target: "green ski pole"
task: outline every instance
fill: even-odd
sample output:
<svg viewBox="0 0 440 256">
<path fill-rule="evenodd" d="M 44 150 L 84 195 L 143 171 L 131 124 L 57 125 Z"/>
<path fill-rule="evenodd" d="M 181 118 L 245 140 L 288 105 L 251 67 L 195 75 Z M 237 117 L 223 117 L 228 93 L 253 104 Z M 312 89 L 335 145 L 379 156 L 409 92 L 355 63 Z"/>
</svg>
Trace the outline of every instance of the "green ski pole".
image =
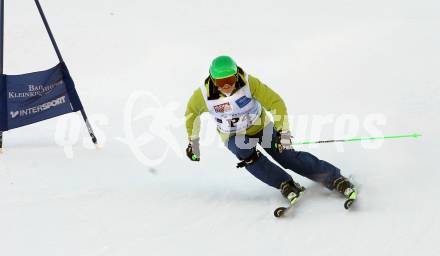
<svg viewBox="0 0 440 256">
<path fill-rule="evenodd" d="M 298 145 L 317 144 L 324 143 L 343 142 L 348 142 L 374 140 L 394 139 L 405 138 L 417 138 L 423 135 L 415 133 L 413 134 L 408 134 L 391 136 L 375 137 L 365 137 L 346 139 L 327 140 L 315 141 L 308 141 L 298 142 L 294 142 L 293 145 Z"/>
</svg>

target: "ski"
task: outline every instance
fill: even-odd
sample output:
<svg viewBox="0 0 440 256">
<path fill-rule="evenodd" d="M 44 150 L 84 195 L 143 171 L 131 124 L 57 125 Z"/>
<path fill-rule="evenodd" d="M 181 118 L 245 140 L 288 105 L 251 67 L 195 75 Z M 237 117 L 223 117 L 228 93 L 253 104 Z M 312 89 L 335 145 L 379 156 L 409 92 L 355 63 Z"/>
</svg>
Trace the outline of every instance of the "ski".
<svg viewBox="0 0 440 256">
<path fill-rule="evenodd" d="M 297 203 L 299 199 L 303 194 L 303 192 L 301 192 L 300 196 L 292 200 L 289 206 L 283 207 L 285 206 L 276 208 L 274 212 L 274 216 L 278 218 L 283 216 L 291 210 Z M 352 206 L 355 201 L 356 201 L 357 197 L 358 194 L 357 189 L 353 189 L 347 198 L 344 203 L 344 208 L 347 210 L 349 210 Z"/>
<path fill-rule="evenodd" d="M 305 192 L 301 191 L 299 197 L 296 197 L 291 201 L 289 206 L 285 207 L 280 207 L 276 208 L 274 212 L 274 216 L 278 218 L 283 216 L 291 209 L 296 205 L 299 199 L 303 194 Z"/>
<path fill-rule="evenodd" d="M 354 189 L 349 195 L 347 200 L 346 200 L 344 204 L 344 208 L 347 210 L 349 210 L 354 202 L 356 201 L 357 197 L 357 191 Z"/>
<path fill-rule="evenodd" d="M 274 212 L 274 216 L 278 218 L 284 216 L 284 215 L 287 211 L 293 207 L 293 205 L 289 205 L 288 207 L 278 207 Z"/>
</svg>

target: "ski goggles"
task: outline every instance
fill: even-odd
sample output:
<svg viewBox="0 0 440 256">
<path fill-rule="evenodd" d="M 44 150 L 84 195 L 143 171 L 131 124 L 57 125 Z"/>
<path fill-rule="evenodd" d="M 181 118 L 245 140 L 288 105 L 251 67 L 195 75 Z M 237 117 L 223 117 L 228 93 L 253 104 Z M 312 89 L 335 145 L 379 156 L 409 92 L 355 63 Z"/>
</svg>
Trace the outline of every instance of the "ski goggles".
<svg viewBox="0 0 440 256">
<path fill-rule="evenodd" d="M 236 75 L 234 75 L 229 77 L 218 79 L 214 79 L 214 84 L 218 87 L 222 88 L 226 86 L 227 85 L 232 86 L 237 82 L 237 78 Z"/>
</svg>

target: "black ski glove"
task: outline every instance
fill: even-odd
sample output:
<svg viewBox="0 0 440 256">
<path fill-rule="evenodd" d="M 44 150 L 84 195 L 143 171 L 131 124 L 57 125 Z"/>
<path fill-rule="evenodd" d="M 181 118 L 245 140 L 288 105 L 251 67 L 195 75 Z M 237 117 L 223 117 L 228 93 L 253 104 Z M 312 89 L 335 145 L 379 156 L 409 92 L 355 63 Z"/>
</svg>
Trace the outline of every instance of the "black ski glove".
<svg viewBox="0 0 440 256">
<path fill-rule="evenodd" d="M 186 149 L 186 153 L 188 157 L 191 161 L 200 161 L 200 153 L 199 142 L 199 138 L 191 140 L 190 140 L 187 148 Z"/>
<path fill-rule="evenodd" d="M 276 144 L 275 145 L 278 150 L 280 153 L 284 151 L 285 150 L 293 150 L 290 131 L 278 131 Z"/>
</svg>

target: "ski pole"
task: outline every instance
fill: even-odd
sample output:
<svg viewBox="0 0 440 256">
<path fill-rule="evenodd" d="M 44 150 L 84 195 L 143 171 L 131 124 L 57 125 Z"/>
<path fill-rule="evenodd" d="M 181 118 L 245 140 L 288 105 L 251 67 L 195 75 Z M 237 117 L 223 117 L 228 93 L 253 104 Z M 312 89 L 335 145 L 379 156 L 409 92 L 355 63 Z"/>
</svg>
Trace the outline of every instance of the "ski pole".
<svg viewBox="0 0 440 256">
<path fill-rule="evenodd" d="M 4 66 L 3 67 L 4 61 L 4 0 L 0 0 L 0 48 L 0 89 L 5 86 L 3 82 L 3 78 Z M 3 149 L 3 131 L 0 131 L 0 153 L 2 153 Z"/>
<path fill-rule="evenodd" d="M 365 137 L 346 139 L 324 140 L 316 141 L 310 141 L 296 142 L 292 144 L 294 145 L 298 145 L 315 144 L 324 143 L 343 142 L 351 142 L 358 141 L 377 140 L 391 139 L 408 138 L 417 138 L 423 135 L 415 133 L 413 134 L 408 134 L 391 136 L 375 137 Z"/>
</svg>

